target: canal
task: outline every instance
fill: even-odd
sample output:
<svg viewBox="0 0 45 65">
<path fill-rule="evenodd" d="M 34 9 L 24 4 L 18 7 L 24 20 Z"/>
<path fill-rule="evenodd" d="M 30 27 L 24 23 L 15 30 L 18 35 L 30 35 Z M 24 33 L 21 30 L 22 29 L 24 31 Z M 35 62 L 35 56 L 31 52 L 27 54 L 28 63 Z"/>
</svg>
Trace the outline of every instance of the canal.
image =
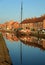
<svg viewBox="0 0 45 65">
<path fill-rule="evenodd" d="M 17 38 L 18 37 L 14 35 L 16 34 L 10 33 L 2 33 L 3 36 L 6 42 L 6 44 L 9 50 L 9 52 L 13 65 L 45 65 L 45 39 L 38 38 L 31 36 L 33 37 L 29 36 L 21 36 Z"/>
</svg>

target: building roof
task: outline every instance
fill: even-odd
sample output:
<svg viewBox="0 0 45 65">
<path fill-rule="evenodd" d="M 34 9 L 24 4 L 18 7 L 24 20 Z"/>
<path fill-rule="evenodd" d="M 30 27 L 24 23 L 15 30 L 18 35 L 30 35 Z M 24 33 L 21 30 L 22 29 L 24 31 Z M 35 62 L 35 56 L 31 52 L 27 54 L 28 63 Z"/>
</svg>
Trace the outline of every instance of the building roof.
<svg viewBox="0 0 45 65">
<path fill-rule="evenodd" d="M 45 15 L 40 17 L 34 18 L 29 18 L 22 21 L 21 24 L 30 23 L 41 22 L 45 19 Z"/>
</svg>

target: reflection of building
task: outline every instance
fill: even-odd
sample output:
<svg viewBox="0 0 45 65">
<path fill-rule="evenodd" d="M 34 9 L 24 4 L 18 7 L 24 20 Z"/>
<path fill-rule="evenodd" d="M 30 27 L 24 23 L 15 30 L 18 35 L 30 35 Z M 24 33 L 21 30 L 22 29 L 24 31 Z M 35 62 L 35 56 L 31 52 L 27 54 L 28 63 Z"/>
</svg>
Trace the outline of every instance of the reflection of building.
<svg viewBox="0 0 45 65">
<path fill-rule="evenodd" d="M 7 38 L 6 39 L 10 40 L 11 41 L 18 41 L 18 38 L 12 33 L 3 33 L 2 31 L 3 36 Z"/>
<path fill-rule="evenodd" d="M 45 38 L 44 40 L 43 38 L 42 43 L 43 48 L 45 48 Z"/>
<path fill-rule="evenodd" d="M 20 37 L 20 40 L 25 44 L 30 46 L 37 47 L 43 50 L 45 50 L 45 38 L 44 40 L 40 39 L 40 41 L 38 38 L 34 37 L 30 37 L 24 36 L 26 37 Z"/>
<path fill-rule="evenodd" d="M 45 39 L 40 39 L 35 37 L 25 36 L 18 36 L 18 39 L 17 36 L 16 37 L 14 33 L 8 33 L 4 32 L 6 33 L 2 32 L 3 36 L 7 38 L 6 39 L 10 40 L 11 41 L 19 41 L 19 40 L 25 44 L 30 46 L 37 47 L 43 50 L 45 50 Z"/>
</svg>

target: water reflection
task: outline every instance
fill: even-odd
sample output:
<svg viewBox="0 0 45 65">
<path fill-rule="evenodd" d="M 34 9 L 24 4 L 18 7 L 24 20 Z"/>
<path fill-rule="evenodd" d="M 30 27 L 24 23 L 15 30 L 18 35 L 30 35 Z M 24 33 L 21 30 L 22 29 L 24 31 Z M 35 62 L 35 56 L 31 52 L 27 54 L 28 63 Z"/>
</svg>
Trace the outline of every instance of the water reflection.
<svg viewBox="0 0 45 65">
<path fill-rule="evenodd" d="M 7 46 L 10 52 L 9 52 L 13 63 L 13 65 L 45 65 L 45 39 L 37 38 L 32 36 L 16 36 L 16 34 L 13 33 L 6 33 L 6 32 L 5 33 L 3 31 L 2 34 L 4 36 Z M 12 41 L 14 42 L 11 44 Z M 10 41 L 7 40 L 10 40 Z M 10 42 L 11 41 L 11 42 Z M 41 49 L 41 50 L 40 49 Z M 43 51 L 42 51 L 43 50 Z"/>
<path fill-rule="evenodd" d="M 12 42 L 13 41 L 17 41 L 18 43 L 19 39 L 23 44 L 33 47 L 37 47 L 43 50 L 45 50 L 45 39 L 38 38 L 31 36 L 18 36 L 18 37 L 13 33 L 5 33 L 7 32 L 3 33 L 2 31 L 2 34 L 5 38 L 6 36 L 6 39 L 10 40 Z"/>
<path fill-rule="evenodd" d="M 3 33 L 2 31 L 2 35 L 5 37 L 7 37 L 5 38 L 11 41 L 18 41 L 19 39 L 14 35 L 16 34 L 10 33 L 5 33 L 7 32 Z"/>
<path fill-rule="evenodd" d="M 33 47 L 37 47 L 43 50 L 45 50 L 45 39 L 42 39 L 34 37 L 22 37 L 24 38 L 20 38 L 21 42 L 22 42 L 27 45 Z"/>
</svg>

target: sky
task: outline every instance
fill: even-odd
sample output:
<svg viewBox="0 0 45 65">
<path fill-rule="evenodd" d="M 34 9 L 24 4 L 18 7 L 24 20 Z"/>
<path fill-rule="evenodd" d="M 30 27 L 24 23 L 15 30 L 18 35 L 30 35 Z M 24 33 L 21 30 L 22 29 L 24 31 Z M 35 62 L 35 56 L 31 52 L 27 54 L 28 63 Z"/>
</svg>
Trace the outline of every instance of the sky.
<svg viewBox="0 0 45 65">
<path fill-rule="evenodd" d="M 3 23 L 7 21 L 12 20 L 19 21 L 20 23 L 21 15 L 21 0 L 0 0 L 0 23 Z M 38 17 L 44 14 L 45 14 L 45 0 L 22 0 L 23 2 L 23 13 L 22 18 L 23 20 L 27 18 L 36 17 Z"/>
</svg>

